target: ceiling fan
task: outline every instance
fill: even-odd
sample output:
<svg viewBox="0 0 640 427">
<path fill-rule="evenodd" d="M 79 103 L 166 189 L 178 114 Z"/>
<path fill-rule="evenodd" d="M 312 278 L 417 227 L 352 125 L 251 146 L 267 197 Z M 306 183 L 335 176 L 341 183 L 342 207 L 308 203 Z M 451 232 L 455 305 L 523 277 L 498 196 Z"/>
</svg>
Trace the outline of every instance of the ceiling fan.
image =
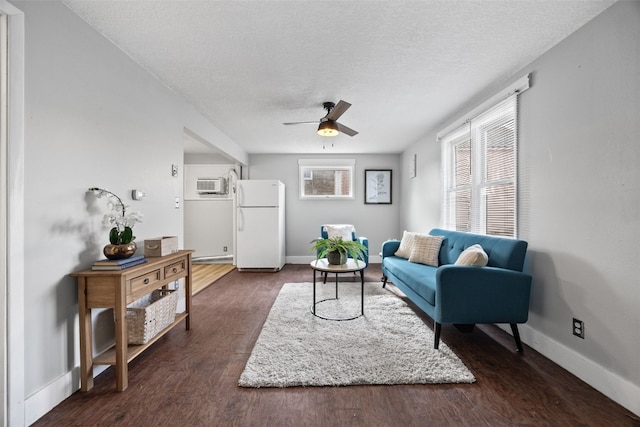
<svg viewBox="0 0 640 427">
<path fill-rule="evenodd" d="M 319 120 L 311 121 L 282 123 L 285 125 L 310 124 L 319 124 L 317 132 L 320 136 L 330 137 L 335 136 L 340 132 L 353 137 L 358 134 L 358 132 L 337 122 L 338 118 L 352 105 L 344 101 L 340 100 L 337 105 L 332 102 L 324 102 L 323 107 L 327 112 L 327 114 Z"/>
</svg>

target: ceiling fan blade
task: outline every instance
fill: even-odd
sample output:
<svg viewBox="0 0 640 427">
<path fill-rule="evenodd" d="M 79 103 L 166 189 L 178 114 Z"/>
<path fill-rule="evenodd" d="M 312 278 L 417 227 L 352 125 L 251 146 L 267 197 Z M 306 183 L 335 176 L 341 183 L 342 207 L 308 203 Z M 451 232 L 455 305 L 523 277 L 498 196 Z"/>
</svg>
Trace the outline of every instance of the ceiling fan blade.
<svg viewBox="0 0 640 427">
<path fill-rule="evenodd" d="M 342 100 L 340 100 L 337 105 L 331 109 L 331 110 L 326 116 L 327 119 L 332 120 L 337 120 L 351 105 L 351 104 Z"/>
<path fill-rule="evenodd" d="M 288 122 L 282 124 L 284 125 L 289 125 L 306 124 L 319 124 L 319 121 L 317 120 L 313 121 L 309 121 L 297 122 Z"/>
<path fill-rule="evenodd" d="M 358 132 L 354 130 L 339 123 L 336 123 L 337 127 L 340 132 L 353 137 L 354 136 L 358 134 Z"/>
</svg>

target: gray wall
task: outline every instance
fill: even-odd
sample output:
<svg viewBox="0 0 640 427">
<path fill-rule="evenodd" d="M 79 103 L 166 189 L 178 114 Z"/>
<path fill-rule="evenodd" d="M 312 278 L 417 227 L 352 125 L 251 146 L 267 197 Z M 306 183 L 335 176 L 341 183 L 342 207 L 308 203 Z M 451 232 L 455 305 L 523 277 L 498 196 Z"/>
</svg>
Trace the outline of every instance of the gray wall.
<svg viewBox="0 0 640 427">
<path fill-rule="evenodd" d="M 525 342 L 615 400 L 640 414 L 640 291 L 635 258 L 640 230 L 640 29 L 640 3 L 623 1 L 616 4 L 515 75 L 514 79 L 532 72 L 532 87 L 520 96 L 520 190 L 519 223 L 520 237 L 530 242 L 527 269 L 534 277 L 529 321 L 521 330 Z M 439 223 L 439 176 L 440 150 L 434 130 L 404 152 L 403 163 L 414 153 L 418 154 L 418 176 L 403 187 L 402 225 L 413 230 L 426 230 Z M 443 127 L 509 83 L 505 82 L 490 88 L 443 123 Z M 572 336 L 571 320 L 574 316 L 585 322 L 585 340 Z"/>
<path fill-rule="evenodd" d="M 370 260 L 379 260 L 378 254 L 383 241 L 389 238 L 400 238 L 401 234 L 399 226 L 401 197 L 399 190 L 402 182 L 400 162 L 400 155 L 395 154 L 377 155 L 356 155 L 340 154 L 332 157 L 355 159 L 355 199 L 346 201 L 330 200 L 299 200 L 298 158 L 328 158 L 332 156 L 279 154 L 275 155 L 257 154 L 249 154 L 249 179 L 279 179 L 286 185 L 286 253 L 287 263 L 302 263 L 313 259 L 309 251 L 310 241 L 319 236 L 321 224 L 342 223 L 354 224 L 358 235 L 368 237 L 370 249 Z M 364 204 L 364 169 L 392 169 L 392 205 L 380 205 Z"/>
<path fill-rule="evenodd" d="M 185 126 L 195 128 L 209 139 L 217 138 L 228 152 L 242 152 L 190 106 L 137 65 L 132 60 L 59 2 L 28 2 L 14 1 L 15 5 L 25 13 L 25 105 L 24 194 L 10 194 L 12 198 L 24 197 L 24 284 L 10 283 L 9 287 L 20 286 L 24 291 L 23 318 L 11 320 L 12 328 L 24 323 L 24 348 L 10 348 L 10 360 L 24 360 L 24 405 L 17 408 L 24 411 L 27 425 L 78 388 L 79 364 L 78 311 L 75 280 L 67 274 L 89 267 L 94 260 L 102 258 L 101 249 L 108 241 L 108 232 L 100 223 L 107 210 L 104 200 L 87 196 L 87 188 L 96 186 L 108 189 L 121 196 L 130 207 L 145 214 L 144 221 L 133 228 L 138 241 L 161 235 L 178 235 L 182 246 L 183 210 L 174 208 L 174 198 L 183 196 L 182 166 L 178 177 L 171 177 L 171 164 L 182 165 Z M 96 322 L 94 333 L 97 348 L 104 348 L 113 341 L 113 325 L 109 311 L 94 310 Z M 128 194 L 133 188 L 145 190 L 147 197 L 142 201 L 133 201 Z"/>
</svg>

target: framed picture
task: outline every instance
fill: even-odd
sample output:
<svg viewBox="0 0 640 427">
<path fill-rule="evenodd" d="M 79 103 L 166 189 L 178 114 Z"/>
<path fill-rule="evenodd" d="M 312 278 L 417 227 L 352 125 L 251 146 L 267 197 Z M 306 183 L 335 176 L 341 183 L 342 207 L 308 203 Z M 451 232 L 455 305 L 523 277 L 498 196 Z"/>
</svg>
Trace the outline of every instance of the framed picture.
<svg viewBox="0 0 640 427">
<path fill-rule="evenodd" d="M 392 204 L 392 170 L 365 170 L 365 204 Z"/>
</svg>

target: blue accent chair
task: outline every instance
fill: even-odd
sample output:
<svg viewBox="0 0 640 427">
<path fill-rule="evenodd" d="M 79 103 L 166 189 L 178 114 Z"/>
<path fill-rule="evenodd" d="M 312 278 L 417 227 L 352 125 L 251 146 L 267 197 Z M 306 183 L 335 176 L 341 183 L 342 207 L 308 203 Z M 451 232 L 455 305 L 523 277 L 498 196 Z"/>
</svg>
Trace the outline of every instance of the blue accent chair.
<svg viewBox="0 0 640 427">
<path fill-rule="evenodd" d="M 366 251 L 364 259 L 365 265 L 368 266 L 369 262 L 369 258 L 368 237 L 356 236 L 355 227 L 351 233 L 353 241 L 358 241 L 366 247 Z M 326 226 L 330 226 L 333 224 L 325 224 L 320 227 L 321 236 L 320 237 L 325 239 L 329 237 L 329 235 L 326 229 Z M 326 272 L 324 275 L 324 280 L 326 283 L 327 274 Z"/>
</svg>

